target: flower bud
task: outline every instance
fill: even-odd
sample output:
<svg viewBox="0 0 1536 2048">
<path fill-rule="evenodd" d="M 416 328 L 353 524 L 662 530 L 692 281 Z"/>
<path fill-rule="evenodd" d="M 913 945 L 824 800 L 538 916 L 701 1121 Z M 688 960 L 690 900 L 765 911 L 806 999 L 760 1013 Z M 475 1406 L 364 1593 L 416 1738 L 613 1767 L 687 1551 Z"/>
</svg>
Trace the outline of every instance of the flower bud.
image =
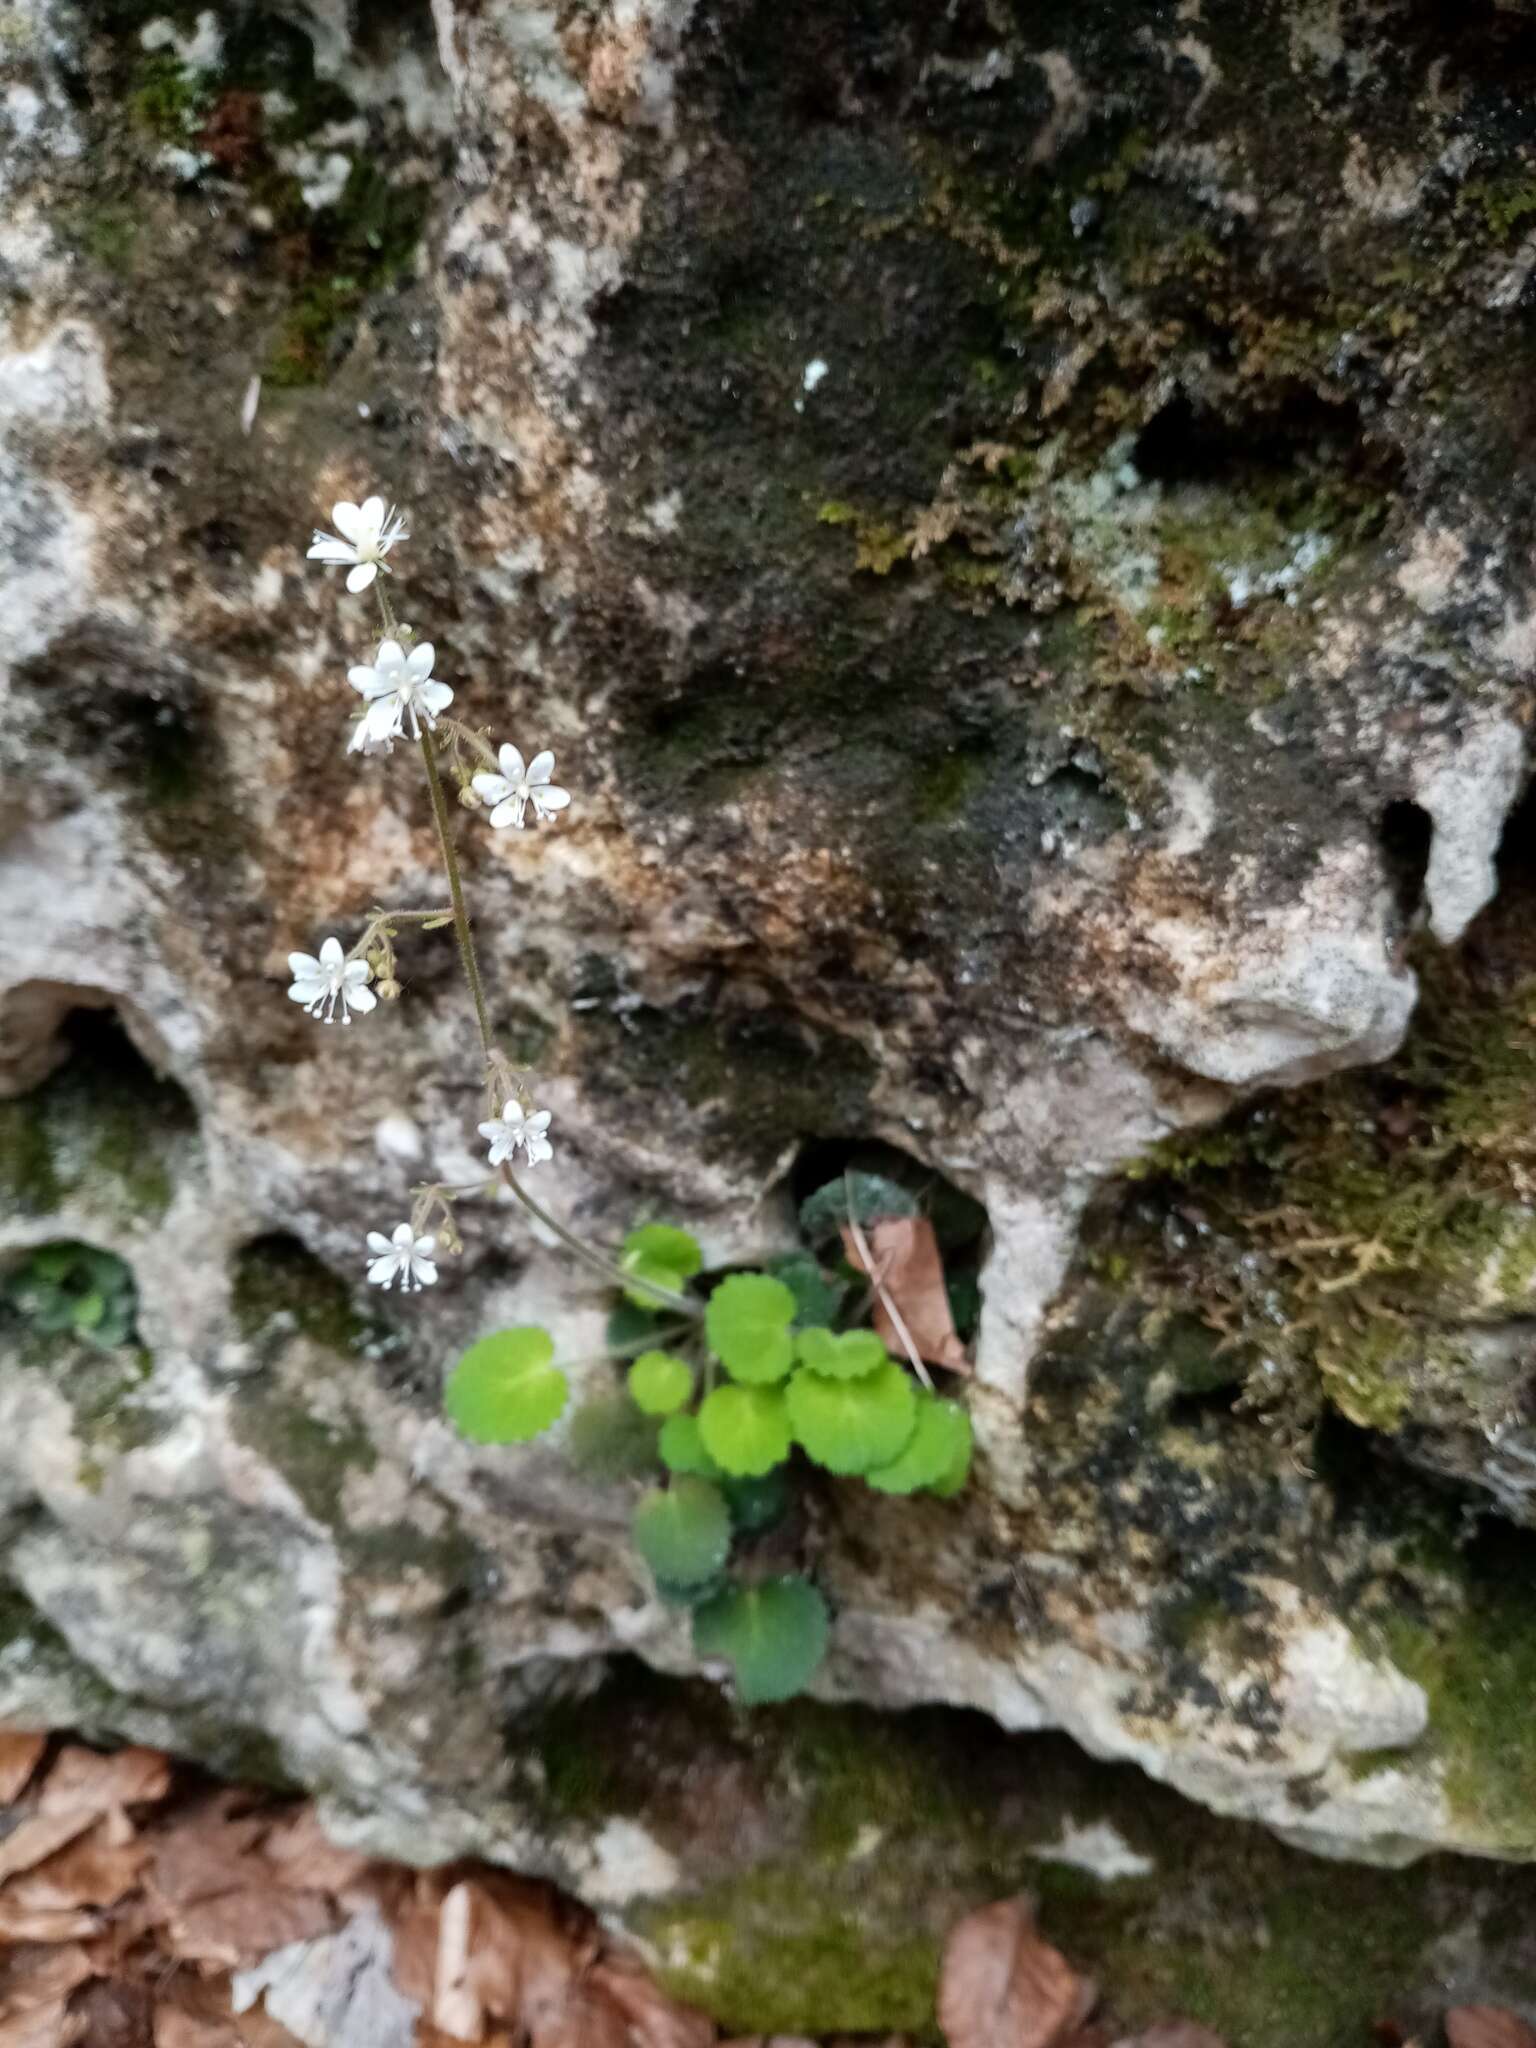
<svg viewBox="0 0 1536 2048">
<path fill-rule="evenodd" d="M 458 796 L 458 801 L 464 808 L 473 810 L 480 807 L 481 798 L 470 785 L 466 784 L 459 789 Z"/>
<path fill-rule="evenodd" d="M 398 999 L 402 993 L 402 985 L 392 976 L 387 976 L 375 983 L 376 993 L 381 1000 L 390 1001 Z"/>
</svg>

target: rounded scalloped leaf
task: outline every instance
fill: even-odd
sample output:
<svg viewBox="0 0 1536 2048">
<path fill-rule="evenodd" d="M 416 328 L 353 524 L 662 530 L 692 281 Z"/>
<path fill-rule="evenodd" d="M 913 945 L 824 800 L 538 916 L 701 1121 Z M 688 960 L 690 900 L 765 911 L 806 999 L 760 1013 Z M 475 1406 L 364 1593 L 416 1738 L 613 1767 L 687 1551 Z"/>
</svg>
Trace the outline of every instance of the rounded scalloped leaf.
<svg viewBox="0 0 1536 2048">
<path fill-rule="evenodd" d="M 826 1469 L 839 1474 L 861 1473 L 889 1464 L 900 1455 L 912 1433 L 916 1418 L 915 1389 L 907 1374 L 889 1357 L 880 1369 L 853 1380 L 827 1379 L 804 1367 L 795 1373 L 785 1393 L 793 1434 L 809 1455 Z"/>
<path fill-rule="evenodd" d="M 634 1230 L 624 1239 L 619 1262 L 623 1270 L 633 1275 L 636 1282 L 647 1282 L 671 1295 L 685 1291 L 687 1282 L 702 1269 L 702 1251 L 696 1240 L 687 1232 L 664 1224 L 647 1224 Z M 667 1306 L 643 1285 L 625 1287 L 626 1298 L 638 1308 L 653 1310 Z"/>
<path fill-rule="evenodd" d="M 711 1347 L 735 1379 L 754 1384 L 767 1384 L 784 1378 L 794 1362 L 794 1343 L 789 1329 L 797 1309 L 794 1294 L 780 1281 L 760 1272 L 728 1276 L 711 1294 L 706 1310 L 706 1333 Z"/>
<path fill-rule="evenodd" d="M 958 1437 L 950 1463 L 941 1477 L 930 1483 L 930 1492 L 941 1498 L 952 1498 L 963 1489 L 969 1475 L 972 1455 L 973 1437 L 969 1414 L 962 1410 L 961 1415 L 964 1426 Z"/>
<path fill-rule="evenodd" d="M 701 1583 L 713 1577 L 723 1565 L 730 1550 L 731 1522 L 724 1498 L 716 1486 L 697 1476 L 678 1477 L 666 1490 L 651 1489 L 637 1505 L 631 1525 L 636 1546 L 657 1579 L 679 1588 Z"/>
<path fill-rule="evenodd" d="M 721 1483 L 735 1530 L 748 1535 L 760 1533 L 780 1521 L 788 1511 L 793 1497 L 787 1472 L 781 1467 L 759 1477 L 726 1479 Z"/>
<path fill-rule="evenodd" d="M 911 1216 L 919 1212 L 915 1195 L 881 1174 L 854 1169 L 823 1185 L 802 1203 L 799 1210 L 799 1225 L 806 1240 L 813 1244 L 837 1238 L 851 1211 L 858 1222 L 864 1225 L 881 1218 Z"/>
<path fill-rule="evenodd" d="M 860 1329 L 836 1335 L 826 1329 L 813 1328 L 801 1331 L 796 1346 L 799 1362 L 824 1378 L 851 1379 L 865 1376 L 888 1362 L 889 1354 L 880 1338 L 872 1330 Z"/>
<path fill-rule="evenodd" d="M 715 1389 L 706 1398 L 697 1415 L 703 1447 L 724 1471 L 736 1477 L 759 1477 L 784 1461 L 790 1453 L 792 1438 L 783 1392 L 777 1387 L 727 1385 Z"/>
<path fill-rule="evenodd" d="M 672 1414 L 685 1406 L 692 1396 L 694 1385 L 693 1374 L 686 1362 L 660 1350 L 644 1352 L 632 1363 L 627 1374 L 628 1391 L 636 1406 L 648 1415 L 661 1416 Z"/>
<path fill-rule="evenodd" d="M 448 1416 L 463 1435 L 478 1443 L 499 1444 L 529 1441 L 549 1427 L 563 1411 L 569 1392 L 566 1376 L 553 1366 L 554 1341 L 548 1332 L 532 1325 L 491 1334 L 471 1346 L 458 1363 L 445 1386 L 444 1403 Z"/>
<path fill-rule="evenodd" d="M 891 1464 L 865 1472 L 867 1484 L 886 1493 L 905 1494 L 943 1483 L 959 1461 L 962 1465 L 961 1480 L 969 1458 L 970 1428 L 967 1412 L 957 1404 L 922 1392 L 917 1395 L 917 1421 L 905 1448 Z"/>
<path fill-rule="evenodd" d="M 802 1690 L 822 1660 L 830 1627 L 826 1605 L 819 1591 L 803 1577 L 784 1577 L 749 1587 L 730 1587 L 694 1610 L 693 1646 L 700 1657 L 725 1657 L 733 1667 L 738 1694 L 745 1704 L 765 1704 L 786 1699 Z"/>
<path fill-rule="evenodd" d="M 809 1252 L 795 1252 L 770 1260 L 764 1270 L 789 1288 L 796 1301 L 796 1323 L 802 1328 L 829 1325 L 840 1309 L 847 1293 L 846 1287 L 832 1279 Z"/>
<path fill-rule="evenodd" d="M 671 1472 L 713 1479 L 721 1476 L 720 1469 L 705 1447 L 700 1434 L 698 1416 L 691 1414 L 672 1415 L 661 1427 L 658 1447 L 662 1461 Z"/>
</svg>

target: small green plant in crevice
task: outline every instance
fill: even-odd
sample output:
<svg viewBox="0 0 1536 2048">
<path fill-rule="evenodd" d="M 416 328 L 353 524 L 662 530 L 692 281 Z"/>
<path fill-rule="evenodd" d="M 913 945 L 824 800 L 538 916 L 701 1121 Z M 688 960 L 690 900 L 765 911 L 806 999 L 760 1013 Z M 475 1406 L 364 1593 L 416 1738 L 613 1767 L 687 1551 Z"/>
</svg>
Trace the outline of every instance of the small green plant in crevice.
<svg viewBox="0 0 1536 2048">
<path fill-rule="evenodd" d="M 5 1280 L 4 1298 L 34 1331 L 43 1335 L 68 1335 L 106 1351 L 126 1345 L 133 1341 L 136 1309 L 135 1285 L 129 1267 L 114 1254 L 79 1242 L 65 1241 L 38 1246 Z"/>
<path fill-rule="evenodd" d="M 664 1601 L 692 1609 L 694 1645 L 700 1657 L 728 1661 L 743 1702 L 782 1700 L 802 1690 L 822 1660 L 831 1624 L 824 1597 L 804 1571 L 784 1571 L 780 1534 L 812 1467 L 890 1495 L 959 1493 L 970 1470 L 971 1432 L 967 1414 L 892 1355 L 867 1321 L 873 1295 L 852 1265 L 825 1268 L 812 1248 L 773 1259 L 765 1268 L 703 1277 L 701 1247 L 685 1231 L 652 1222 L 630 1233 L 619 1262 L 632 1279 L 609 1324 L 610 1357 L 625 1362 L 621 1392 L 588 1403 L 572 1417 L 570 1443 L 575 1461 L 608 1476 L 648 1477 L 632 1518 L 632 1537 Z M 527 1326 L 485 1337 L 464 1355 L 447 1385 L 447 1412 L 465 1435 L 484 1443 L 528 1442 L 562 1415 L 570 1392 L 549 1332 Z M 831 1182 L 801 1205 L 802 1228 L 811 1244 L 850 1212 L 861 1225 L 911 1201 L 904 1190 L 867 1173 Z M 656 1310 L 654 1288 L 678 1294 L 708 1286 L 701 1325 Z"/>
<path fill-rule="evenodd" d="M 105 1351 L 132 1343 L 135 1331 L 136 1293 L 130 1268 L 116 1255 L 82 1243 L 64 1240 L 39 1247 L 5 1278 L 4 1299 L 36 1333 L 49 1336 L 68 1335 Z"/>
<path fill-rule="evenodd" d="M 393 552 L 409 538 L 404 518 L 379 495 L 333 506 L 334 532 L 315 531 L 308 558 L 343 571 L 349 593 L 374 589 L 383 634 L 371 661 L 351 666 L 347 680 L 362 700 L 347 754 L 376 759 L 409 740 L 424 775 L 449 902 L 374 911 L 350 947 L 331 933 L 314 953 L 290 952 L 288 997 L 320 1024 L 348 1027 L 403 998 L 395 943 L 452 928 L 478 1043 L 465 1078 L 479 1070 L 485 1166 L 470 1182 L 421 1184 L 393 1231 L 366 1231 L 364 1268 L 371 1285 L 415 1295 L 438 1284 L 440 1261 L 460 1252 L 459 1207 L 504 1190 L 538 1226 L 621 1296 L 605 1355 L 629 1361 L 622 1393 L 596 1414 L 572 1418 L 572 1450 L 594 1465 L 652 1477 L 633 1515 L 634 1540 L 663 1597 L 691 1609 L 698 1654 L 730 1663 L 743 1701 L 779 1700 L 801 1689 L 821 1661 L 830 1625 L 824 1596 L 772 1533 L 794 1501 L 797 1476 L 818 1468 L 889 1495 L 958 1493 L 969 1471 L 972 1431 L 964 1408 L 935 1391 L 919 1343 L 903 1323 L 879 1248 L 865 1228 L 914 1215 L 917 1198 L 892 1180 L 844 1167 L 800 1207 L 807 1248 L 754 1271 L 704 1276 L 702 1248 L 685 1230 L 647 1221 L 613 1252 L 589 1241 L 534 1198 L 523 1177 L 556 1159 L 552 1110 L 537 1106 L 532 1077 L 517 1068 L 493 1021 L 453 829 L 447 783 L 490 833 L 556 827 L 573 805 L 572 792 L 556 782 L 553 750 L 524 753 L 448 713 L 457 693 L 435 674 L 437 647 L 400 623 L 388 590 Z M 488 1446 L 527 1442 L 552 1427 L 568 1406 L 569 1382 L 549 1331 L 527 1325 L 485 1335 L 460 1358 L 444 1389 L 448 1415 L 466 1437 Z M 937 1247 L 954 1232 L 978 1245 L 986 1217 L 957 1192 L 936 1187 L 921 1292 L 931 1351 L 964 1370 L 958 1335 L 975 1319 L 963 1287 L 945 1314 Z M 828 1270 L 816 1254 L 846 1232 L 851 1262 Z M 889 1355 L 881 1328 L 901 1341 L 911 1368 Z"/>
</svg>

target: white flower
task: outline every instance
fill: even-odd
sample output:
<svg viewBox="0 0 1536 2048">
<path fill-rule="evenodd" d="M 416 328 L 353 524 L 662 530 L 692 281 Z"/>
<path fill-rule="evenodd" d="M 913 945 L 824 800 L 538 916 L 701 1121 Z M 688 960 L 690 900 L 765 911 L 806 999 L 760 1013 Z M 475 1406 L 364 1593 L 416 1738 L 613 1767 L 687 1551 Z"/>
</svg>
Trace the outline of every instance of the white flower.
<svg viewBox="0 0 1536 2048">
<path fill-rule="evenodd" d="M 437 1241 L 434 1235 L 416 1235 L 410 1222 L 401 1222 L 388 1239 L 380 1231 L 368 1231 L 366 1240 L 368 1255 L 367 1280 L 388 1290 L 397 1278 L 403 1282 L 402 1291 L 419 1291 L 423 1286 L 434 1284 L 438 1277 L 436 1261 Z"/>
<path fill-rule="evenodd" d="M 489 1143 L 489 1164 L 495 1168 L 511 1160 L 521 1148 L 530 1168 L 553 1158 L 553 1149 L 546 1135 L 553 1117 L 549 1111 L 538 1111 L 526 1116 L 518 1102 L 510 1101 L 503 1106 L 500 1116 L 478 1124 L 478 1131 Z"/>
<path fill-rule="evenodd" d="M 396 543 L 409 537 L 402 518 L 378 496 L 371 496 L 360 506 L 344 500 L 333 505 L 331 517 L 340 537 L 316 529 L 307 558 L 333 566 L 351 565 L 346 581 L 347 590 L 359 593 L 371 584 L 382 567 L 388 573 L 383 558 Z"/>
<path fill-rule="evenodd" d="M 570 805 L 570 792 L 550 782 L 554 767 L 554 754 L 547 750 L 536 755 L 526 768 L 520 751 L 512 745 L 504 745 L 499 749 L 500 774 L 480 773 L 472 777 L 472 787 L 485 802 L 494 806 L 487 821 L 495 829 L 510 824 L 521 829 L 524 823 L 525 809 L 530 803 L 538 820 L 546 820 Z"/>
<path fill-rule="evenodd" d="M 435 651 L 431 642 L 422 642 L 407 655 L 400 643 L 388 638 L 379 645 L 373 666 L 357 665 L 348 670 L 349 682 L 367 699 L 367 708 L 354 730 L 348 751 L 388 751 L 394 738 L 403 736 L 408 715 L 412 738 L 419 738 L 423 723 L 429 731 L 435 729 L 437 715 L 453 701 L 454 690 L 431 677 Z"/>
<path fill-rule="evenodd" d="M 350 1010 L 367 1013 L 376 1006 L 377 996 L 366 986 L 373 973 L 366 959 L 346 959 L 339 939 L 332 935 L 323 942 L 318 958 L 301 952 L 289 953 L 288 964 L 294 979 L 287 992 L 290 999 L 302 1003 L 309 1014 L 329 1023 L 338 1012 L 343 1023 L 351 1023 Z"/>
</svg>

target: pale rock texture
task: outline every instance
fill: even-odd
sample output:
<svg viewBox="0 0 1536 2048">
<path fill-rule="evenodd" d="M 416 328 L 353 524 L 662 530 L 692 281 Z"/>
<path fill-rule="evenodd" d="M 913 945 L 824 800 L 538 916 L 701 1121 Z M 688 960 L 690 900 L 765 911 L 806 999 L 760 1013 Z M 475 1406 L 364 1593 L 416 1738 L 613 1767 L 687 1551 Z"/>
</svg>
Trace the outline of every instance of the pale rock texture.
<svg viewBox="0 0 1536 2048">
<path fill-rule="evenodd" d="M 881 1144 L 985 1203 L 972 1486 L 957 1504 L 816 1494 L 793 1536 L 837 1617 L 818 1695 L 831 1702 L 975 1709 L 1007 1731 L 1048 1730 L 1312 1849 L 1393 1864 L 1442 1847 L 1522 1860 L 1536 1852 L 1529 1776 L 1484 1767 L 1526 1692 L 1533 1201 L 1519 1107 L 1529 1074 L 1531 821 L 1522 806 L 1532 650 L 1524 228 L 1532 209 L 1531 21 L 1357 5 L 806 7 L 749 0 L 434 7 L 351 25 L 342 10 L 164 15 L 125 5 L 17 11 L 1 63 L 0 569 L 7 595 L 0 801 L 0 1252 L 81 1239 L 132 1268 L 143 1353 L 43 1352 L 14 1311 L 0 1333 L 1 1713 L 150 1740 L 311 1785 L 350 1836 L 423 1861 L 475 1850 L 559 1874 L 616 1912 L 692 1880 L 687 1853 L 614 1807 L 578 1840 L 529 1794 L 530 1719 L 585 1699 L 609 1670 L 695 1673 L 687 1618 L 656 1600 L 626 1535 L 635 1485 L 575 1470 L 569 1421 L 527 1450 L 475 1450 L 440 1415 L 441 1381 L 464 1342 L 510 1322 L 547 1323 L 588 1399 L 612 1387 L 602 1293 L 510 1205 L 464 1209 L 465 1253 L 425 1297 L 361 1301 L 364 1233 L 405 1215 L 413 1182 L 476 1175 L 482 1076 L 447 933 L 402 940 L 403 1000 L 327 1032 L 285 999 L 286 954 L 444 892 L 416 762 L 347 756 L 347 665 L 371 653 L 376 617 L 303 554 L 334 499 L 386 492 L 411 523 L 390 588 L 473 726 L 555 756 L 573 808 L 542 834 L 456 817 L 500 1040 L 555 1115 L 549 1205 L 602 1243 L 653 1215 L 694 1229 L 713 1268 L 791 1247 L 805 1176 Z"/>
</svg>

